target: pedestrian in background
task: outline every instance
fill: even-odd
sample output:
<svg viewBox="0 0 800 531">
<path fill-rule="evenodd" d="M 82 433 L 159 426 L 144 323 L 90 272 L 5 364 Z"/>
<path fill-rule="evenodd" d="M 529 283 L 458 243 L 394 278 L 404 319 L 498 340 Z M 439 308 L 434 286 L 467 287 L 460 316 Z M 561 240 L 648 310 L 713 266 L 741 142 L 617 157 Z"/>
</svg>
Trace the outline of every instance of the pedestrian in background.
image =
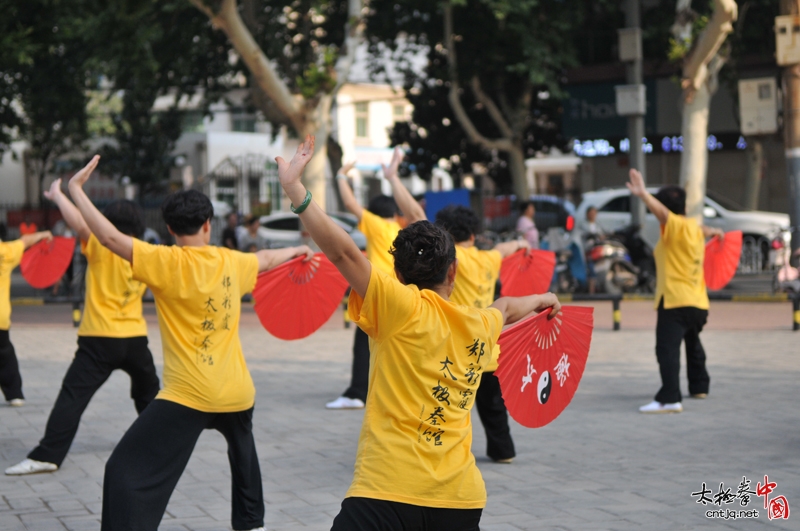
<svg viewBox="0 0 800 531">
<path fill-rule="evenodd" d="M 532 202 L 526 201 L 521 203 L 519 209 L 521 214 L 517 222 L 516 231 L 527 240 L 531 249 L 539 249 L 539 233 L 534 221 L 535 211 L 536 213 L 535 207 Z"/>
</svg>

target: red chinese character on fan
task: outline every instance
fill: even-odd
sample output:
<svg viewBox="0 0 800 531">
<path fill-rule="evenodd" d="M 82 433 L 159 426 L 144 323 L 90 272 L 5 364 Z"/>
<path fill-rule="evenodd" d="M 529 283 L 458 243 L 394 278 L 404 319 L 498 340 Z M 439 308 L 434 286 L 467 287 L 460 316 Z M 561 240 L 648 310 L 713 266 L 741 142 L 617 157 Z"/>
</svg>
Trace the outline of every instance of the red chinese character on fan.
<svg viewBox="0 0 800 531">
<path fill-rule="evenodd" d="M 789 507 L 788 502 L 784 496 L 778 496 L 769 500 L 769 505 L 768 516 L 770 520 L 775 519 L 788 519 L 789 515 Z"/>
<path fill-rule="evenodd" d="M 777 486 L 777 483 L 773 482 L 769 482 L 767 474 L 764 477 L 764 482 L 763 486 L 760 481 L 757 484 L 757 492 L 756 490 L 757 497 L 764 497 L 764 508 L 767 509 L 769 497 L 769 494 L 772 493 Z"/>
</svg>

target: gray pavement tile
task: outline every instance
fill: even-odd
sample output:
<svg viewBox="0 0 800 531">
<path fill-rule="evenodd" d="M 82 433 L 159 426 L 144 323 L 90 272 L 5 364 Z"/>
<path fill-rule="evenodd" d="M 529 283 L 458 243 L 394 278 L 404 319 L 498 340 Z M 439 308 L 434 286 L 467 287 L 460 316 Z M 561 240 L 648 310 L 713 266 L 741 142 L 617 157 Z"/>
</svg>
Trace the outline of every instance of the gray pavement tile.
<svg viewBox="0 0 800 531">
<path fill-rule="evenodd" d="M 597 331 L 582 384 L 569 408 L 552 425 L 533 431 L 511 422 L 518 455 L 513 465 L 499 466 L 484 458 L 485 438 L 479 422 L 475 427 L 473 448 L 490 494 L 481 527 L 489 531 L 556 530 L 714 530 L 797 529 L 795 520 L 769 522 L 763 509 L 759 520 L 711 520 L 691 496 L 704 481 L 714 489 L 721 481 L 734 488 L 744 474 L 755 484 L 766 474 L 779 485 L 775 493 L 786 495 L 791 507 L 800 490 L 800 460 L 795 427 L 796 382 L 800 379 L 799 336 L 785 331 L 739 330 L 724 323 L 728 330 L 709 330 L 703 334 L 712 382 L 709 400 L 685 400 L 683 415 L 641 416 L 636 409 L 651 399 L 659 384 L 652 330 Z M 274 340 L 252 322 L 242 326 L 242 342 L 258 392 L 254 423 L 265 496 L 266 521 L 270 530 L 328 530 L 352 478 L 355 452 L 363 411 L 326 411 L 323 404 L 339 395 L 348 384 L 352 331 L 328 327 L 298 343 Z M 135 417 L 125 374 L 114 374 L 95 397 L 86 412 L 68 458 L 57 473 L 20 478 L 0 477 L 0 530 L 64 530 L 98 531 L 104 466 L 114 446 Z M 19 354 L 28 402 L 24 409 L 0 408 L 0 468 L 17 463 L 38 441 L 76 344 L 74 330 L 68 326 L 15 323 L 12 338 Z M 161 528 L 187 531 L 228 530 L 230 525 L 230 477 L 224 440 L 216 431 L 203 434 L 172 497 Z M 157 327 L 150 326 L 150 346 L 160 367 L 160 342 Z M 746 314 L 738 328 L 747 327 Z"/>
</svg>

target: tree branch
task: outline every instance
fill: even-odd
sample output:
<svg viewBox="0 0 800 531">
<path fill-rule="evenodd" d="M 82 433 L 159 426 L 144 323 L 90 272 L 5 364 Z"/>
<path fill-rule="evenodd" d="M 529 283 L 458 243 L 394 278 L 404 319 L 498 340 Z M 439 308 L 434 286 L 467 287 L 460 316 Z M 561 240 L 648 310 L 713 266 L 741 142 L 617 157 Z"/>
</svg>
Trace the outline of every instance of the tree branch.
<svg viewBox="0 0 800 531">
<path fill-rule="evenodd" d="M 471 86 L 473 92 L 476 98 L 486 109 L 488 113 L 504 137 L 509 138 L 513 137 L 513 131 L 492 99 L 487 96 L 483 91 L 478 76 L 476 75 L 472 77 Z"/>
<path fill-rule="evenodd" d="M 208 16 L 214 26 L 222 30 L 248 67 L 255 81 L 292 124 L 296 131 L 300 132 L 304 130 L 305 117 L 302 111 L 303 103 L 302 97 L 292 95 L 287 86 L 281 79 L 268 59 L 255 41 L 238 13 L 236 0 L 222 0 L 219 11 L 214 12 L 201 0 L 188 0 L 196 7 Z"/>
<path fill-rule="evenodd" d="M 707 69 L 708 64 L 717 53 L 729 33 L 733 32 L 733 22 L 737 19 L 738 9 L 735 0 L 714 0 L 714 12 L 708 24 L 702 33 L 696 45 L 684 64 L 682 84 L 684 91 L 684 97 L 687 102 L 692 100 L 694 94 L 706 80 L 708 74 Z"/>
<path fill-rule="evenodd" d="M 362 12 L 363 5 L 362 0 L 348 0 L 348 20 L 345 30 L 346 35 L 343 47 L 345 52 L 338 60 L 335 68 L 336 72 L 336 85 L 331 95 L 335 97 L 342 86 L 347 83 L 351 69 L 355 61 L 357 48 L 363 41 L 363 36 L 365 27 L 365 23 Z"/>
<path fill-rule="evenodd" d="M 447 97 L 456 118 L 471 142 L 478 144 L 488 149 L 497 149 L 503 151 L 510 151 L 514 147 L 510 138 L 494 140 L 484 137 L 477 129 L 468 116 L 460 100 L 459 94 L 460 88 L 458 80 L 457 59 L 453 33 L 452 10 L 452 5 L 449 1 L 444 3 L 444 33 L 450 78 L 450 89 Z"/>
</svg>

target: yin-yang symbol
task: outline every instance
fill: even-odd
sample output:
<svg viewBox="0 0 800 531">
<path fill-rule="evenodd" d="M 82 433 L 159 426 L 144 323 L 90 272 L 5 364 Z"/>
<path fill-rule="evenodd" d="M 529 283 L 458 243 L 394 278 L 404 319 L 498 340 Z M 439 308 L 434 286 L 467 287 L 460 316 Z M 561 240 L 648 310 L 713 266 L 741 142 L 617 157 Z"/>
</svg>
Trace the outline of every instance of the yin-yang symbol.
<svg viewBox="0 0 800 531">
<path fill-rule="evenodd" d="M 537 394 L 539 403 L 543 405 L 547 402 L 550 397 L 551 391 L 552 383 L 550 375 L 548 371 L 544 371 L 539 378 L 537 388 Z"/>
</svg>

